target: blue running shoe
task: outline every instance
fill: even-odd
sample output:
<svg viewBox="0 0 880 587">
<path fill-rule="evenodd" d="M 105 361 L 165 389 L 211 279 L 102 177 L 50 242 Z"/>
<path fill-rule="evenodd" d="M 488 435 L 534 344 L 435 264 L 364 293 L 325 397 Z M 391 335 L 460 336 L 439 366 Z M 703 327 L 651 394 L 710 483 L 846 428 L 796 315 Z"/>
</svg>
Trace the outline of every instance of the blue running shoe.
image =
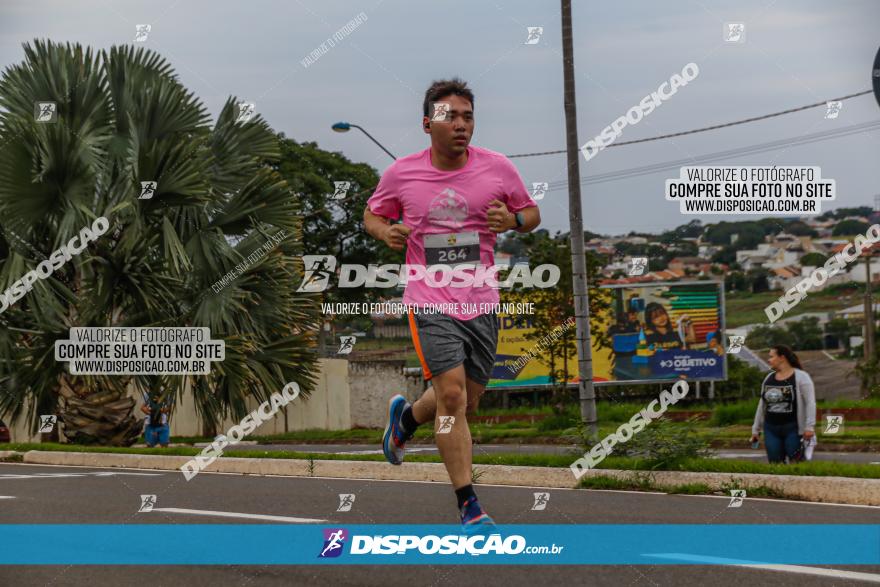
<svg viewBox="0 0 880 587">
<path fill-rule="evenodd" d="M 383 441 L 383 452 L 385 457 L 388 462 L 394 465 L 401 465 L 404 459 L 406 436 L 401 428 L 400 421 L 401 415 L 407 404 L 406 400 L 402 395 L 398 394 L 391 398 L 389 402 L 388 417 L 388 422 L 384 432 Z"/>
<path fill-rule="evenodd" d="M 470 497 L 463 505 L 461 509 L 461 519 L 462 529 L 465 534 L 471 535 L 483 533 L 489 530 L 495 530 L 495 523 L 489 515 L 484 511 L 475 497 Z"/>
</svg>

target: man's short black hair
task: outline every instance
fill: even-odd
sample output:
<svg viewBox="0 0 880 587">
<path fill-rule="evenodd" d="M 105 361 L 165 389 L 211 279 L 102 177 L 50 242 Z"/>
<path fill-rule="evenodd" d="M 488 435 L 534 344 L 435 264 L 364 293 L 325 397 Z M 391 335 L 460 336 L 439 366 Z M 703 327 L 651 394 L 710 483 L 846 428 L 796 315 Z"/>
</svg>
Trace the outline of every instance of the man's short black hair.
<svg viewBox="0 0 880 587">
<path fill-rule="evenodd" d="M 423 104 L 423 114 L 427 117 L 431 117 L 430 107 L 431 103 L 441 101 L 442 98 L 452 95 L 460 96 L 470 101 L 472 109 L 474 106 L 474 97 L 472 92 L 467 86 L 466 82 L 458 78 L 454 78 L 450 80 L 442 80 L 434 81 L 426 92 Z"/>
</svg>

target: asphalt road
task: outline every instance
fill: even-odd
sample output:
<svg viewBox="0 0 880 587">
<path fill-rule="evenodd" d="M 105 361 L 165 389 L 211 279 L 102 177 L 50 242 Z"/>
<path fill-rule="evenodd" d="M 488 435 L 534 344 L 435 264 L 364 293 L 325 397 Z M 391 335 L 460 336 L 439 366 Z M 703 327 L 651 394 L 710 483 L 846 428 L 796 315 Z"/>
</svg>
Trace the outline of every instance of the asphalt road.
<svg viewBox="0 0 880 587">
<path fill-rule="evenodd" d="M 13 524 L 80 523 L 170 524 L 269 523 L 260 519 L 219 517 L 218 512 L 329 520 L 329 524 L 381 523 L 406 524 L 457 523 L 454 497 L 447 484 L 284 477 L 266 477 L 202 473 L 188 483 L 177 472 L 0 464 L 0 522 Z M 543 584 L 628 585 L 668 585 L 711 584 L 715 587 L 769 584 L 798 587 L 869 584 L 839 575 L 845 571 L 867 573 L 880 583 L 880 566 L 840 567 L 830 576 L 816 575 L 828 567 L 783 567 L 779 570 L 715 566 L 647 566 L 643 565 L 506 567 L 502 566 L 342 566 L 338 567 L 230 566 L 28 566 L 0 567 L 0 585 L 142 586 L 293 585 L 479 585 L 483 587 Z M 477 486 L 482 502 L 499 523 L 577 524 L 680 523 L 703 524 L 880 524 L 880 508 L 824 505 L 747 498 L 740 508 L 728 508 L 729 497 L 551 489 L 547 509 L 532 511 L 534 488 Z M 158 511 L 138 513 L 141 494 L 156 494 Z M 337 512 L 341 492 L 357 495 L 351 512 Z M 804 541 L 821 540 L 821 536 L 808 536 Z M 234 550 L 235 543 L 218 546 Z M 687 552 L 678 543 L 675 552 Z"/>
<path fill-rule="evenodd" d="M 381 447 L 375 444 L 240 444 L 224 448 L 225 452 L 254 450 L 273 451 L 287 451 L 344 454 L 382 454 Z M 575 454 L 577 448 L 573 446 L 555 445 L 528 445 L 510 444 L 488 445 L 478 444 L 474 446 L 474 454 Z M 813 460 L 880 465 L 880 453 L 872 452 L 815 452 Z M 724 449 L 712 451 L 717 458 L 747 460 L 757 462 L 767 462 L 766 454 L 763 448 L 758 450 Z M 407 454 L 439 454 L 436 446 L 425 444 L 407 446 Z M 204 443 L 195 446 L 206 446 Z"/>
</svg>

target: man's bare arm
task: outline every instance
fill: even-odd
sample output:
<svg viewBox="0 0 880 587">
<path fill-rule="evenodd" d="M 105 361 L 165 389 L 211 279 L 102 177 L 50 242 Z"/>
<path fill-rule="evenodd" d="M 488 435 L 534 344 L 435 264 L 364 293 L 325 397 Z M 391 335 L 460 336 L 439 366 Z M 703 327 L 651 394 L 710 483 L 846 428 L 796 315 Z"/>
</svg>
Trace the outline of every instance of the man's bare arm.
<svg viewBox="0 0 880 587">
<path fill-rule="evenodd" d="M 530 232 L 539 226 L 541 221 L 540 213 L 538 207 L 528 207 L 519 211 L 523 217 L 523 226 L 514 230 L 518 231 L 516 232 L 525 233 Z"/>
<path fill-rule="evenodd" d="M 523 226 L 516 228 L 516 218 L 515 213 L 511 212 L 504 203 L 497 199 L 493 199 L 490 203 L 486 213 L 489 230 L 495 233 L 502 233 L 508 230 L 515 230 L 521 233 L 529 232 L 535 228 L 540 224 L 540 214 L 537 207 L 531 207 L 525 208 L 519 211 L 522 216 L 523 222 Z"/>
<path fill-rule="evenodd" d="M 364 212 L 364 226 L 367 233 L 377 240 L 384 240 L 384 231 L 387 230 L 390 225 L 390 219 L 372 213 L 367 206 Z"/>
<path fill-rule="evenodd" d="M 395 250 L 403 250 L 407 237 L 412 229 L 402 224 L 391 224 L 390 220 L 384 217 L 374 214 L 366 207 L 364 214 L 364 222 L 365 230 L 374 238 L 384 242 L 391 248 Z"/>
</svg>

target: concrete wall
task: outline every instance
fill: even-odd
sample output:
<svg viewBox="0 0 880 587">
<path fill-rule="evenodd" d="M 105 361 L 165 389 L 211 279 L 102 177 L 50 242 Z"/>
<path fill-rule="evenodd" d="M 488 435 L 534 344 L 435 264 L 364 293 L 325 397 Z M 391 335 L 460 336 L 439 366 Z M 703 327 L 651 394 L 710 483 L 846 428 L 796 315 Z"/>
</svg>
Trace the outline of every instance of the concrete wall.
<svg viewBox="0 0 880 587">
<path fill-rule="evenodd" d="M 351 424 L 352 407 L 350 402 L 348 361 L 340 359 L 320 359 L 319 364 L 321 369 L 316 387 L 308 400 L 298 399 L 287 405 L 286 410 L 279 412 L 274 419 L 266 422 L 254 434 L 266 435 L 313 428 L 335 430 L 348 429 Z M 203 434 L 192 396 L 186 393 L 182 402 L 177 405 L 170 421 L 172 436 L 199 436 Z M 0 416 L 9 426 L 13 442 L 41 442 L 40 434 L 30 435 L 23 419 L 14 424 L 8 418 Z M 224 432 L 240 420 L 228 418 L 218 426 L 218 433 Z M 136 397 L 138 402 L 134 409 L 138 418 L 144 417 L 140 410 L 142 398 Z M 255 409 L 260 404 L 254 400 L 248 400 L 249 411 Z"/>
<path fill-rule="evenodd" d="M 310 429 L 342 430 L 349 428 L 350 416 L 347 361 L 339 359 L 320 359 L 321 372 L 316 387 L 308 400 L 300 398 L 287 405 L 285 410 L 278 413 L 275 418 L 265 423 L 253 433 L 257 435 L 281 434 L 287 431 Z M 181 425 L 186 432 L 176 432 L 172 424 L 172 435 L 191 436 L 199 421 L 193 417 L 181 418 L 179 413 L 175 418 L 177 425 Z M 218 426 L 218 433 L 222 433 L 239 423 L 238 419 L 228 418 Z M 259 406 L 259 402 L 250 399 L 248 406 L 251 411 Z"/>
<path fill-rule="evenodd" d="M 17 422 L 13 423 L 10 418 L 3 415 L 0 417 L 9 428 L 12 442 L 40 442 L 39 434 L 32 435 L 27 431 L 28 426 L 24 418 L 19 419 Z"/>
<path fill-rule="evenodd" d="M 395 394 L 402 394 L 410 401 L 414 401 L 423 392 L 423 385 L 420 373 L 416 375 L 405 374 L 404 370 L 405 362 L 401 360 L 366 360 L 350 362 L 348 367 L 350 396 L 351 427 L 384 428 L 388 401 Z"/>
</svg>

